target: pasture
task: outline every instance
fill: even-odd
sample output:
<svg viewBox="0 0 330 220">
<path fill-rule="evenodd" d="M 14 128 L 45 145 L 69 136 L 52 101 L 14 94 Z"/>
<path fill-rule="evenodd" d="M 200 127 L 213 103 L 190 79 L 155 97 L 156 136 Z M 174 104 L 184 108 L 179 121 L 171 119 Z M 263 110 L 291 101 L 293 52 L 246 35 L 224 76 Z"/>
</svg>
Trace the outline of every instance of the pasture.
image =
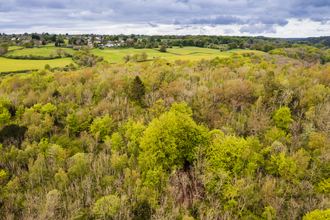
<svg viewBox="0 0 330 220">
<path fill-rule="evenodd" d="M 253 50 L 237 49 L 229 50 L 231 51 L 221 52 L 216 49 L 205 48 L 193 47 L 185 47 L 181 48 L 177 47 L 168 48 L 166 53 L 159 52 L 157 49 L 145 49 L 123 48 L 125 49 L 119 48 L 105 48 L 103 51 L 97 48 L 91 50 L 91 54 L 92 53 L 98 56 L 103 56 L 104 59 L 110 63 L 124 63 L 123 57 L 128 54 L 132 56 L 132 55 L 137 54 L 141 54 L 144 50 L 148 55 L 148 60 L 157 58 L 164 59 L 170 61 L 174 61 L 179 59 L 184 60 L 191 60 L 212 59 L 217 56 L 222 57 L 228 57 L 234 53 L 254 52 L 257 53 L 259 52 Z"/>
<path fill-rule="evenodd" d="M 247 52 L 262 53 L 262 52 L 253 50 L 237 49 L 221 52 L 216 49 L 193 47 L 185 47 L 181 48 L 177 47 L 168 48 L 166 53 L 158 51 L 158 49 L 145 49 L 123 48 L 105 48 L 102 50 L 98 48 L 92 49 L 90 51 L 93 55 L 101 56 L 110 63 L 124 63 L 123 57 L 128 54 L 131 55 L 140 54 L 145 51 L 148 55 L 148 60 L 152 60 L 157 58 L 161 59 L 165 59 L 171 62 L 178 60 L 186 60 L 197 61 L 203 59 L 212 59 L 217 56 L 222 57 L 228 57 L 234 53 L 242 53 Z M 63 67 L 73 62 L 71 58 L 65 58 L 49 60 L 26 60 L 12 59 L 0 58 L 0 72 L 34 69 L 43 69 L 47 62 L 52 67 Z M 12 50 L 7 53 L 6 56 L 13 55 L 22 56 L 32 54 L 32 55 L 49 56 L 52 51 L 56 54 L 55 50 L 59 48 L 55 47 L 28 48 L 21 50 L 16 50 L 21 47 L 10 47 Z M 70 48 L 61 48 L 66 50 L 68 53 L 73 54 L 74 50 Z"/>
<path fill-rule="evenodd" d="M 73 62 L 71 58 L 66 58 L 47 60 L 27 60 L 9 59 L 1 57 L 0 58 L 0 72 L 13 71 L 25 70 L 34 69 L 44 69 L 45 64 L 49 64 L 51 68 L 58 67 L 63 67 Z"/>
<path fill-rule="evenodd" d="M 8 49 L 8 51 L 11 51 L 23 48 L 24 47 L 18 46 L 10 46 Z"/>
<path fill-rule="evenodd" d="M 56 50 L 60 48 L 55 47 L 43 47 L 41 48 L 26 48 L 22 50 L 14 50 L 7 53 L 6 56 L 12 55 L 15 56 L 22 56 L 31 54 L 34 55 L 43 56 L 48 57 L 53 50 L 55 56 L 56 54 Z M 75 51 L 73 49 L 69 48 L 61 48 L 61 49 L 65 50 L 69 53 L 71 54 Z"/>
</svg>

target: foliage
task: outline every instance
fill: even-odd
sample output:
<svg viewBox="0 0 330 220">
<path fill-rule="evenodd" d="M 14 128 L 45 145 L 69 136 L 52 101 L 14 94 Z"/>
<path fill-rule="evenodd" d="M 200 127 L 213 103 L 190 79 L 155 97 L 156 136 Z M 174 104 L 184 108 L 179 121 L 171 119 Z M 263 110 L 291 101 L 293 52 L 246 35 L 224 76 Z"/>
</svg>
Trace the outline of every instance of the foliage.
<svg viewBox="0 0 330 220">
<path fill-rule="evenodd" d="M 144 97 L 145 93 L 145 87 L 139 76 L 136 76 L 132 83 L 131 84 L 129 89 L 129 93 L 128 94 L 131 100 L 134 101 L 139 102 L 137 103 L 142 103 L 142 98 Z"/>
<path fill-rule="evenodd" d="M 306 214 L 303 218 L 303 220 L 307 220 L 318 219 L 322 220 L 325 219 L 329 219 L 330 217 L 330 209 L 329 209 L 322 211 L 317 209 L 313 211 Z"/>
<path fill-rule="evenodd" d="M 140 145 L 141 151 L 138 159 L 141 166 L 142 170 L 146 171 L 156 166 L 159 166 L 166 170 L 172 170 L 176 167 L 182 167 L 187 162 L 192 162 L 194 159 L 194 153 L 198 145 L 206 145 L 208 141 L 207 134 L 207 130 L 203 127 L 198 125 L 190 118 L 191 114 L 191 109 L 184 103 L 179 104 L 174 104 L 169 112 L 165 113 L 158 118 L 153 119 L 146 130 Z"/>
<path fill-rule="evenodd" d="M 160 53 L 158 50 L 144 49 L 138 53 L 133 48 L 89 48 L 83 46 L 90 36 L 78 35 L 72 38 L 71 43 L 80 46 L 75 48 L 79 58 L 85 56 L 96 62 L 92 67 L 81 66 L 76 70 L 70 57 L 38 63 L 40 70 L 0 76 L 0 113 L 5 115 L 5 124 L 0 124 L 0 219 L 300 219 L 321 216 L 329 209 L 330 178 L 329 86 L 329 66 L 314 61 L 330 53 L 321 47 L 316 49 L 303 46 L 305 43 L 297 45 L 280 39 L 228 37 L 227 36 L 156 36 L 155 39 L 145 38 L 146 46 L 155 46 L 155 39 L 160 39 L 160 46 L 167 45 L 167 53 Z M 221 45 L 234 42 L 241 48 L 263 49 L 265 45 L 272 45 L 278 49 L 284 49 L 288 56 L 271 56 L 258 51 L 233 49 L 229 52 L 210 49 L 218 42 Z M 65 69 L 44 69 L 46 62 L 53 68 L 56 60 L 71 60 Z M 11 66 L 20 66 L 22 61 L 32 62 L 29 65 L 34 65 L 34 60 L 14 60 L 1 57 Z M 142 62 L 141 52 L 146 52 L 154 62 Z M 130 36 L 105 36 L 112 40 L 128 39 Z M 126 63 L 121 59 L 126 54 L 132 55 L 132 60 Z M 105 53 L 105 60 L 113 60 L 111 65 L 99 59 Z M 52 41 L 53 36 L 39 35 Z M 7 64 L 0 65 L 6 72 Z M 294 59 L 293 52 L 300 58 Z M 141 34 L 135 36 L 141 40 Z M 184 44 L 184 49 L 177 45 Z M 36 48 L 35 53 L 42 53 Z M 181 60 L 174 61 L 178 56 Z"/>
<path fill-rule="evenodd" d="M 109 114 L 106 115 L 102 117 L 99 117 L 95 119 L 94 120 L 90 126 L 90 129 L 94 137 L 96 137 L 99 141 L 103 141 L 107 138 L 106 137 L 110 135 L 111 131 L 115 124 L 114 123 L 112 119 L 112 118 L 109 117 Z"/>
<path fill-rule="evenodd" d="M 287 130 L 289 125 L 293 120 L 291 117 L 291 113 L 289 108 L 285 107 L 282 107 L 274 112 L 274 114 L 273 118 L 276 126 L 281 129 L 286 130 Z"/>
</svg>

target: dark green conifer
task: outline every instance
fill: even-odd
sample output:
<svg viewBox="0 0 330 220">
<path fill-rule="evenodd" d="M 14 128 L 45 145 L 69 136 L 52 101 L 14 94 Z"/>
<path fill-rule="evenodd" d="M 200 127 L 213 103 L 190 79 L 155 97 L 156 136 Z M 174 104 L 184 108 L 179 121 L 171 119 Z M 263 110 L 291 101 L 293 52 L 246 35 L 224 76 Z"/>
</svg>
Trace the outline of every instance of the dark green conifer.
<svg viewBox="0 0 330 220">
<path fill-rule="evenodd" d="M 132 83 L 131 84 L 129 90 L 129 97 L 131 100 L 140 104 L 142 104 L 142 99 L 145 94 L 145 87 L 139 76 L 136 76 Z"/>
</svg>

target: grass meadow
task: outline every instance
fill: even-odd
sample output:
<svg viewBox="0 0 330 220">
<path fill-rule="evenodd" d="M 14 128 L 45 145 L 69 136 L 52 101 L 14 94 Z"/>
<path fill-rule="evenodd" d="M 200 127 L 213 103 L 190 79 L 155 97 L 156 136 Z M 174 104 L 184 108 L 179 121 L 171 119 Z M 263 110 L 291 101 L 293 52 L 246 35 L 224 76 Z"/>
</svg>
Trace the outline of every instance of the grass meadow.
<svg viewBox="0 0 330 220">
<path fill-rule="evenodd" d="M 10 46 L 8 49 L 8 51 L 11 51 L 23 48 L 24 47 L 18 46 Z"/>
<path fill-rule="evenodd" d="M 54 51 L 54 55 L 56 55 L 56 49 L 60 49 L 59 48 L 53 47 L 45 47 L 41 48 L 26 48 L 22 50 L 14 50 L 7 53 L 6 56 L 12 55 L 15 56 L 15 55 L 22 56 L 31 54 L 33 55 L 46 56 L 48 57 L 52 51 Z M 69 48 L 60 48 L 62 49 L 66 50 L 66 51 L 71 54 L 75 51 L 73 49 Z"/>
<path fill-rule="evenodd" d="M 1 57 L 0 58 L 0 72 L 13 71 L 25 70 L 34 69 L 43 69 L 46 64 L 49 64 L 51 68 L 56 67 L 63 67 L 73 62 L 71 58 L 66 58 L 47 60 L 27 60 L 9 59 Z"/>
<path fill-rule="evenodd" d="M 164 53 L 154 49 L 145 49 L 123 48 L 106 48 L 102 50 L 98 48 L 94 49 L 91 49 L 91 53 L 98 56 L 103 56 L 104 59 L 110 63 L 124 63 L 123 57 L 128 54 L 131 55 L 140 54 L 145 51 L 148 55 L 148 60 L 152 60 L 157 58 L 161 59 L 165 59 L 169 61 L 182 60 L 188 60 L 195 61 L 203 59 L 212 59 L 217 56 L 222 57 L 228 57 L 234 53 L 242 53 L 246 52 L 263 53 L 258 51 L 241 49 L 235 49 L 224 52 L 214 49 L 194 47 L 186 47 L 182 48 L 176 47 L 166 49 L 168 51 Z M 48 63 L 52 67 L 63 67 L 73 62 L 71 58 L 65 58 L 49 60 L 26 60 L 12 59 L 0 58 L 0 72 L 33 69 L 41 69 Z M 32 55 L 49 56 L 53 50 L 55 54 L 56 47 L 49 47 L 45 46 L 40 48 L 28 48 L 21 50 L 16 50 L 22 47 L 10 47 L 10 51 L 5 55 L 22 56 L 32 54 Z M 67 50 L 68 53 L 72 54 L 74 50 L 70 48 L 61 48 Z"/>
<path fill-rule="evenodd" d="M 119 48 L 105 48 L 104 50 L 96 49 L 92 49 L 90 52 L 98 56 L 103 56 L 105 60 L 111 63 L 123 63 L 124 61 L 122 58 L 126 55 L 141 54 L 144 50 L 148 55 L 148 59 L 152 59 L 156 58 L 165 59 L 169 61 L 173 61 L 181 59 L 182 60 L 191 60 L 212 59 L 217 56 L 222 57 L 228 57 L 234 53 L 254 52 L 259 53 L 252 50 L 239 49 L 235 49 L 228 51 L 224 52 L 220 52 L 220 50 L 206 48 L 192 47 L 185 47 L 183 48 L 175 47 L 172 48 L 168 48 L 166 53 L 159 52 L 158 50 L 152 49 L 145 49 L 123 48 L 125 49 Z"/>
</svg>

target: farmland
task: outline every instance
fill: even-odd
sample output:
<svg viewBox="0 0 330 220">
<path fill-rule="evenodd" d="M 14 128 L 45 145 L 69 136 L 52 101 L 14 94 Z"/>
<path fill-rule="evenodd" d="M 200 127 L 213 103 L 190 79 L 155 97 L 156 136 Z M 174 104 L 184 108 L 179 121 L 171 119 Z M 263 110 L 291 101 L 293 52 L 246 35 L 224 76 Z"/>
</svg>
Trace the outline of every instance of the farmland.
<svg viewBox="0 0 330 220">
<path fill-rule="evenodd" d="M 1 57 L 0 58 L 0 72 L 13 71 L 23 70 L 36 69 L 43 69 L 46 64 L 49 64 L 51 68 L 52 67 L 63 67 L 73 62 L 71 58 L 65 58 L 49 60 L 26 60 L 8 59 Z"/>
<path fill-rule="evenodd" d="M 52 51 L 56 54 L 55 50 L 59 48 L 53 47 L 45 47 L 43 48 L 26 48 L 22 50 L 14 50 L 7 53 L 6 56 L 12 55 L 15 56 L 22 56 L 32 54 L 32 55 L 45 56 L 49 56 Z M 62 48 L 65 50 L 69 53 L 71 54 L 75 51 L 73 49 L 69 48 Z"/>
<path fill-rule="evenodd" d="M 262 53 L 252 50 L 236 49 L 224 52 L 214 49 L 194 47 L 186 47 L 182 48 L 176 47 L 166 49 L 168 50 L 164 54 L 156 49 L 145 49 L 123 48 L 106 48 L 102 50 L 98 48 L 93 49 L 89 52 L 97 56 L 102 56 L 108 63 L 124 63 L 123 56 L 128 55 L 140 54 L 145 51 L 148 55 L 148 60 L 152 60 L 157 58 L 161 59 L 165 59 L 172 62 L 176 60 L 191 60 L 212 59 L 217 56 L 222 57 L 228 57 L 234 53 L 252 52 L 257 53 Z M 63 67 L 73 62 L 71 58 L 65 58 L 50 60 L 26 60 L 12 59 L 0 58 L 0 72 L 9 71 L 13 71 L 44 68 L 45 64 L 49 63 L 51 67 Z M 12 55 L 15 56 L 33 55 L 42 56 L 49 56 L 53 51 L 56 55 L 56 47 L 29 48 L 23 49 L 18 49 L 21 47 L 11 47 L 9 52 L 5 55 L 8 56 Z M 70 48 L 64 48 L 69 54 L 73 54 L 74 50 Z"/>
<path fill-rule="evenodd" d="M 156 58 L 165 59 L 169 61 L 174 61 L 179 59 L 184 60 L 191 60 L 212 59 L 217 56 L 222 57 L 228 57 L 234 53 L 253 52 L 258 53 L 262 53 L 252 50 L 236 49 L 225 52 L 220 52 L 219 50 L 206 48 L 192 47 L 185 47 L 183 48 L 175 47 L 172 48 L 168 48 L 166 53 L 162 53 L 155 49 L 136 49 L 132 48 L 124 49 L 120 49 L 107 48 L 103 50 L 95 49 L 91 50 L 91 54 L 92 53 L 98 56 L 103 56 L 105 60 L 111 63 L 122 63 L 125 61 L 121 58 L 127 54 L 130 55 L 139 54 L 145 51 L 148 55 L 148 59 L 154 59 Z"/>
</svg>

